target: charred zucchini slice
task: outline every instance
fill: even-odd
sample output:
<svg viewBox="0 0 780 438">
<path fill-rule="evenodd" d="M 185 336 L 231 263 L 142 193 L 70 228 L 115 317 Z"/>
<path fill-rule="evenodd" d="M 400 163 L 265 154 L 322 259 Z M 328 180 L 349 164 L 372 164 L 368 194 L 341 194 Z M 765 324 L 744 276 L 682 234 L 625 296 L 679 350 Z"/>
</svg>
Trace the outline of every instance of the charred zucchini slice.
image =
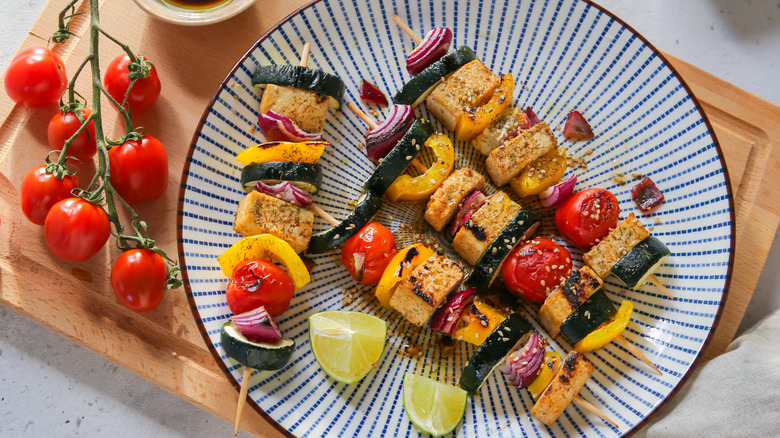
<svg viewBox="0 0 780 438">
<path fill-rule="evenodd" d="M 322 177 L 322 170 L 319 164 L 313 163 L 285 162 L 265 162 L 261 163 L 253 163 L 249 164 L 242 169 L 241 176 L 241 184 L 247 192 L 254 190 L 259 180 L 270 185 L 285 181 L 288 181 L 295 186 L 309 193 L 314 194 L 318 192 L 321 185 Z"/>
<path fill-rule="evenodd" d="M 396 104 L 403 104 L 415 106 L 419 105 L 433 90 L 443 78 L 453 73 L 464 65 L 476 59 L 476 55 L 470 47 L 464 45 L 459 47 L 454 51 L 447 54 L 426 68 L 407 82 L 395 96 L 394 100 Z"/>
<path fill-rule="evenodd" d="M 671 253 L 669 249 L 657 238 L 650 236 L 643 240 L 633 248 L 622 258 L 615 265 L 611 271 L 613 275 L 630 288 L 641 287 L 647 282 L 649 276 L 653 274 L 664 261 Z"/>
<path fill-rule="evenodd" d="M 260 370 L 278 370 L 285 366 L 289 361 L 294 350 L 295 344 L 294 339 L 285 339 L 275 342 L 267 342 L 251 341 L 241 334 L 232 321 L 229 321 L 221 327 L 220 338 L 221 345 L 226 354 L 243 365 Z"/>
<path fill-rule="evenodd" d="M 258 65 L 252 78 L 252 85 L 262 88 L 269 84 L 291 87 L 318 93 L 329 97 L 329 106 L 337 110 L 341 109 L 345 87 L 344 82 L 338 77 L 320 70 L 300 66 L 280 65 Z"/>
<path fill-rule="evenodd" d="M 612 302 L 607 296 L 603 288 L 592 294 L 585 303 L 584 303 L 568 316 L 560 326 L 560 331 L 569 341 L 573 345 L 580 341 L 597 328 L 616 314 L 617 310 Z"/>
<path fill-rule="evenodd" d="M 383 196 L 387 190 L 397 178 L 401 175 L 411 162 L 419 153 L 425 142 L 434 132 L 433 128 L 430 122 L 424 119 L 416 119 L 408 131 L 386 156 L 379 163 L 373 173 L 364 184 L 363 189 L 379 197 Z"/>
<path fill-rule="evenodd" d="M 347 217 L 334 227 L 318 234 L 312 235 L 306 253 L 309 254 L 319 254 L 342 245 L 348 239 L 357 233 L 364 225 L 368 223 L 381 207 L 383 203 L 381 196 L 377 196 L 370 193 L 364 193 L 358 199 L 355 208 Z"/>
</svg>

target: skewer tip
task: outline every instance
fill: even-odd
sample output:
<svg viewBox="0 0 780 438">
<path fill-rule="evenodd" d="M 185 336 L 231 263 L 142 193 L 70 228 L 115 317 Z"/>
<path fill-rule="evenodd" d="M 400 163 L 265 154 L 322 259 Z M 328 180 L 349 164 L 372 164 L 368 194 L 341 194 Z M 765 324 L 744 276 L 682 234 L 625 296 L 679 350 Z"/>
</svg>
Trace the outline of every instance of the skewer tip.
<svg viewBox="0 0 780 438">
<path fill-rule="evenodd" d="M 241 385 L 239 397 L 236 411 L 236 415 L 234 425 L 234 436 L 236 436 L 238 432 L 240 423 L 242 417 L 248 391 L 249 385 L 249 380 L 251 373 L 253 369 L 245 366 L 243 372 Z"/>
<path fill-rule="evenodd" d="M 670 299 L 674 300 L 675 298 L 674 297 L 655 275 L 650 275 L 649 280 L 658 288 L 667 295 Z"/>
</svg>

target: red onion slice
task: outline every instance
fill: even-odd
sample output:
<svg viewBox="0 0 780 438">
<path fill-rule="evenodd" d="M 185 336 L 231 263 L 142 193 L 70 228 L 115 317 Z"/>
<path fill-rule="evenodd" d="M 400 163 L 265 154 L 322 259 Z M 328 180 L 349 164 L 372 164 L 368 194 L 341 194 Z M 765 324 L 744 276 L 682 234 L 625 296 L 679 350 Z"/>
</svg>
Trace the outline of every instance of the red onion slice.
<svg viewBox="0 0 780 438">
<path fill-rule="evenodd" d="M 282 333 L 278 326 L 272 319 L 265 310 L 263 306 L 247 312 L 232 316 L 231 319 L 241 334 L 251 341 L 272 342 L 282 340 Z"/>
<path fill-rule="evenodd" d="M 369 82 L 362 78 L 362 82 L 360 90 L 360 96 L 361 100 L 379 105 L 384 106 L 388 104 L 387 98 L 377 86 Z"/>
<path fill-rule="evenodd" d="M 541 122 L 539 118 L 531 108 L 529 105 L 524 111 L 528 120 L 528 123 L 521 126 L 521 129 L 528 129 Z"/>
<path fill-rule="evenodd" d="M 311 196 L 306 192 L 296 187 L 289 182 L 285 181 L 274 185 L 268 185 L 258 180 L 256 187 L 257 191 L 264 193 L 300 207 L 306 207 L 312 204 Z"/>
<path fill-rule="evenodd" d="M 322 136 L 321 134 L 308 133 L 300 128 L 290 119 L 273 111 L 270 110 L 266 113 L 260 113 L 258 121 L 258 125 L 266 138 L 270 141 L 289 141 L 293 142 L 316 141 L 321 140 Z"/>
<path fill-rule="evenodd" d="M 588 140 L 594 138 L 594 134 L 591 127 L 582 114 L 577 111 L 571 111 L 567 117 L 563 131 L 563 136 L 568 139 L 576 141 L 581 140 Z"/>
<path fill-rule="evenodd" d="M 645 177 L 641 182 L 633 187 L 631 191 L 632 197 L 642 212 L 647 213 L 662 203 L 665 199 L 663 194 L 649 177 Z"/>
<path fill-rule="evenodd" d="M 566 181 L 555 185 L 541 192 L 539 196 L 542 204 L 546 208 L 550 208 L 558 204 L 571 195 L 576 184 L 577 178 L 576 174 L 572 174 Z"/>
<path fill-rule="evenodd" d="M 430 30 L 420 43 L 407 57 L 407 70 L 413 76 L 417 75 L 423 70 L 446 54 L 452 41 L 453 35 L 451 30 L 447 28 L 437 27 Z"/>
<path fill-rule="evenodd" d="M 476 293 L 476 289 L 473 288 L 458 292 L 450 296 L 442 307 L 436 310 L 431 320 L 430 326 L 432 330 L 439 331 L 450 335 L 454 335 L 457 324 L 460 319 L 462 312 L 469 307 L 473 300 Z"/>
<path fill-rule="evenodd" d="M 522 348 L 508 355 L 500 368 L 512 385 L 519 389 L 523 389 L 535 378 L 539 371 L 543 362 L 544 356 L 544 341 L 536 330 L 532 331 L 528 340 Z"/>
<path fill-rule="evenodd" d="M 460 228 L 470 219 L 471 215 L 485 203 L 487 198 L 479 190 L 475 190 L 466 197 L 461 207 L 457 213 L 450 229 L 450 233 L 453 238 Z"/>
<path fill-rule="evenodd" d="M 373 160 L 377 160 L 386 156 L 404 135 L 412 125 L 414 118 L 412 107 L 408 105 L 394 105 L 388 117 L 375 129 L 368 131 L 366 142 L 366 149 L 368 157 Z"/>
</svg>

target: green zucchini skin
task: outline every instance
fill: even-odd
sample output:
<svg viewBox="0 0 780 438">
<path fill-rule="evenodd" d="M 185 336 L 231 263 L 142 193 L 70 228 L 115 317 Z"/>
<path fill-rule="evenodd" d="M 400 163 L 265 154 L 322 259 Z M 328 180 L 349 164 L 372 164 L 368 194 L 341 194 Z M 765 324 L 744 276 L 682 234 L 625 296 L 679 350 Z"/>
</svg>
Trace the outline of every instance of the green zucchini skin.
<svg viewBox="0 0 780 438">
<path fill-rule="evenodd" d="M 610 318 L 616 314 L 617 310 L 612 302 L 607 296 L 602 288 L 592 294 L 585 303 L 584 303 L 565 319 L 560 328 L 561 333 L 567 338 L 572 345 L 580 341 Z"/>
<path fill-rule="evenodd" d="M 252 78 L 252 85 L 264 88 L 269 84 L 291 87 L 314 92 L 330 97 L 329 106 L 337 110 L 341 109 L 345 87 L 344 82 L 338 77 L 320 70 L 300 66 L 284 65 L 275 65 L 258 65 Z"/>
<path fill-rule="evenodd" d="M 429 121 L 417 118 L 407 132 L 386 156 L 381 161 L 377 166 L 373 173 L 363 185 L 364 190 L 373 194 L 379 197 L 383 196 L 386 191 L 392 184 L 404 171 L 419 153 L 426 140 L 434 133 L 434 129 Z"/>
<path fill-rule="evenodd" d="M 261 370 L 277 370 L 283 368 L 289 361 L 295 348 L 295 343 L 293 339 L 284 339 L 275 343 L 250 341 L 240 333 L 232 321 L 228 321 L 222 327 L 220 334 L 220 339 L 221 345 L 228 356 L 245 366 Z"/>
<path fill-rule="evenodd" d="M 530 333 L 533 329 L 530 323 L 518 313 L 512 313 L 490 333 L 483 343 L 479 346 L 462 371 L 458 385 L 472 395 L 476 394 L 486 379 L 493 371 L 526 335 Z"/>
<path fill-rule="evenodd" d="M 260 163 L 251 163 L 243 167 L 241 173 L 241 183 L 245 190 L 249 192 L 255 189 L 257 181 L 269 182 L 273 183 L 279 181 L 288 181 L 297 187 L 312 194 L 316 194 L 319 190 L 322 182 L 322 170 L 320 165 L 315 163 L 283 162 L 264 162 Z"/>
<path fill-rule="evenodd" d="M 383 204 L 381 196 L 376 196 L 370 193 L 365 193 L 359 200 L 353 211 L 337 225 L 327 230 L 317 234 L 312 235 L 306 253 L 309 254 L 319 254 L 342 245 L 345 241 L 354 235 L 366 224 L 370 221 Z"/>
<path fill-rule="evenodd" d="M 476 59 L 476 55 L 470 47 L 464 45 L 445 55 L 408 81 L 395 96 L 394 100 L 396 104 L 403 104 L 415 106 L 422 102 L 433 90 L 443 78 L 454 72 L 464 65 Z"/>
<path fill-rule="evenodd" d="M 495 279 L 499 275 L 502 263 L 514 248 L 532 236 L 542 221 L 539 215 L 532 209 L 524 208 L 517 213 L 507 225 L 490 244 L 480 258 L 469 276 L 464 283 L 466 288 L 476 288 L 478 293 L 486 293 Z"/>
<path fill-rule="evenodd" d="M 648 278 L 663 262 L 665 258 L 672 253 L 658 238 L 651 236 L 643 240 L 633 248 L 612 267 L 612 274 L 627 286 L 633 288 L 644 285 Z"/>
</svg>

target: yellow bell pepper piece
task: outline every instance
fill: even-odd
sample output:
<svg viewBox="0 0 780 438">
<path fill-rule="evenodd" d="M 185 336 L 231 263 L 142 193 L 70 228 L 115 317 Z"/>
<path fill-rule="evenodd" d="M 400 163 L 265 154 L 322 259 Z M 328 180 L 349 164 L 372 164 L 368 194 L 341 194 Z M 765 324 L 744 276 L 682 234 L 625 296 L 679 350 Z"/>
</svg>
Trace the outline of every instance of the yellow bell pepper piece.
<svg viewBox="0 0 780 438">
<path fill-rule="evenodd" d="M 514 88 L 514 80 L 512 74 L 505 74 L 501 76 L 500 81 L 491 98 L 486 104 L 472 109 L 465 110 L 458 118 L 455 129 L 455 139 L 458 141 L 469 141 L 484 131 L 488 125 L 497 119 L 509 105 L 511 101 Z"/>
<path fill-rule="evenodd" d="M 574 351 L 581 353 L 587 353 L 598 349 L 608 344 L 622 333 L 630 321 L 633 311 L 633 305 L 632 301 L 624 300 L 616 313 L 611 322 L 606 323 L 588 335 L 577 343 L 574 347 Z"/>
<path fill-rule="evenodd" d="M 285 241 L 271 234 L 261 234 L 253 236 L 242 238 L 216 259 L 226 277 L 231 277 L 234 269 L 241 262 L 248 259 L 259 258 L 278 262 L 284 265 L 294 284 L 296 289 L 300 289 L 310 281 L 310 276 L 308 270 L 301 259 L 292 247 Z"/>
<path fill-rule="evenodd" d="M 410 274 L 412 270 L 431 257 L 434 253 L 431 249 L 421 244 L 413 244 L 398 252 L 391 260 L 385 269 L 380 279 L 375 293 L 377 298 L 384 307 L 391 308 L 390 301 L 395 291 L 397 284 L 404 278 Z M 407 257 L 412 250 L 414 250 L 418 253 L 407 260 Z M 403 263 L 406 259 L 407 263 Z"/>
<path fill-rule="evenodd" d="M 416 177 L 405 174 L 399 176 L 386 191 L 386 195 L 392 202 L 401 201 L 419 201 L 428 199 L 443 182 L 453 169 L 454 163 L 454 149 L 451 141 L 446 135 L 435 134 L 427 139 L 424 145 L 432 150 L 436 160 L 424 173 Z"/>
<path fill-rule="evenodd" d="M 498 310 L 476 297 L 472 305 L 462 315 L 456 326 L 456 330 L 454 334 L 455 339 L 462 340 L 477 345 L 481 345 L 487 337 L 506 317 Z M 475 307 L 478 312 L 473 312 Z"/>
<path fill-rule="evenodd" d="M 567 156 L 566 151 L 563 147 L 558 147 L 535 160 L 525 167 L 522 171 L 520 175 L 510 180 L 510 185 L 517 194 L 521 197 L 536 195 L 559 182 L 564 175 L 567 166 L 566 161 Z"/>
<path fill-rule="evenodd" d="M 330 143 L 321 141 L 299 142 L 301 143 L 273 141 L 259 144 L 248 148 L 237 155 L 237 160 L 244 165 L 263 162 L 280 161 L 311 163 L 316 163 L 323 153 L 325 148 Z"/>
<path fill-rule="evenodd" d="M 560 363 L 560 353 L 552 351 L 547 351 L 544 355 L 544 360 L 538 376 L 527 386 L 527 390 L 531 393 L 532 398 L 535 400 L 539 397 L 551 382 L 555 374 Z"/>
</svg>

